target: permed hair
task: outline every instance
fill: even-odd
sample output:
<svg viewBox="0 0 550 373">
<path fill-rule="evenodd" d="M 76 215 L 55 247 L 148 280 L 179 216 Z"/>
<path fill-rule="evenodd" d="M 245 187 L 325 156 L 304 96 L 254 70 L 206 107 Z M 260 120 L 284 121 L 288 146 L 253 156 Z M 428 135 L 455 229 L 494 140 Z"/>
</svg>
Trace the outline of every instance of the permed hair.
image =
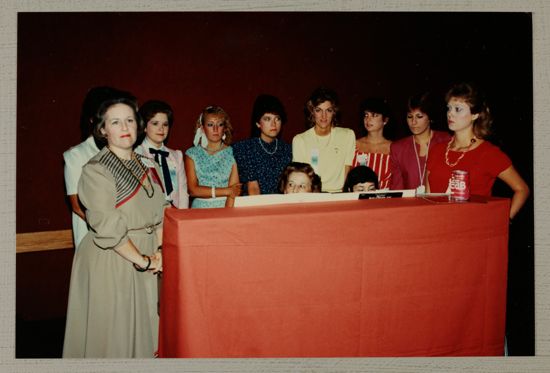
<svg viewBox="0 0 550 373">
<path fill-rule="evenodd" d="M 113 106 L 117 104 L 123 104 L 129 106 L 132 110 L 134 114 L 137 124 L 137 139 L 141 136 L 144 128 L 144 124 L 138 112 L 137 102 L 125 95 L 121 97 L 112 98 L 102 102 L 97 110 L 92 122 L 92 134 L 94 138 L 97 143 L 103 146 L 107 144 L 107 140 L 103 134 L 101 133 L 101 129 L 105 127 L 105 115 L 108 109 Z"/>
<path fill-rule="evenodd" d="M 164 101 L 156 100 L 150 100 L 143 103 L 139 109 L 139 113 L 143 120 L 146 125 L 150 119 L 151 119 L 158 113 L 163 113 L 167 115 L 168 123 L 169 127 L 171 127 L 173 123 L 173 111 L 170 105 Z"/>
<path fill-rule="evenodd" d="M 156 100 L 149 100 L 142 105 L 139 109 L 139 113 L 144 123 L 144 130 L 147 126 L 147 124 L 156 114 L 161 113 L 166 114 L 168 122 L 168 127 L 171 128 L 173 123 L 173 111 L 170 105 L 164 101 Z M 142 142 L 146 135 L 145 131 L 140 137 L 137 142 L 138 144 Z M 169 140 L 167 138 L 165 141 Z"/>
<path fill-rule="evenodd" d="M 115 88 L 107 86 L 98 86 L 90 89 L 87 93 L 82 103 L 80 117 L 80 127 L 82 136 L 82 140 L 85 140 L 89 135 L 93 133 L 93 120 L 101 103 L 112 98 L 121 97 L 127 97 L 137 102 L 136 98 L 131 94 L 129 92 L 121 91 Z"/>
<path fill-rule="evenodd" d="M 290 174 L 293 172 L 300 172 L 306 174 L 309 178 L 311 182 L 312 186 L 312 192 L 318 193 L 321 192 L 322 184 L 320 176 L 315 173 L 311 165 L 307 163 L 297 162 L 290 162 L 286 167 L 281 174 L 279 178 L 278 187 L 279 192 L 283 195 L 286 188 Z"/>
</svg>

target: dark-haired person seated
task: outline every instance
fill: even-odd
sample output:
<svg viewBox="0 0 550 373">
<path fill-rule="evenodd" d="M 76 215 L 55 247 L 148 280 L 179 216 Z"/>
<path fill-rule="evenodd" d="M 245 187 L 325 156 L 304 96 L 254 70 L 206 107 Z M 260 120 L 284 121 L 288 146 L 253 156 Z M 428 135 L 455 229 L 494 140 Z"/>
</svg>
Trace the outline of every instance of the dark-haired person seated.
<svg viewBox="0 0 550 373">
<path fill-rule="evenodd" d="M 321 192 L 322 186 L 321 179 L 318 174 L 317 176 L 310 164 L 298 162 L 291 162 L 285 169 L 281 175 L 279 181 L 279 192 L 283 194 L 296 193 L 309 193 L 313 192 L 316 193 Z"/>
<path fill-rule="evenodd" d="M 370 168 L 366 166 L 357 166 L 350 171 L 347 176 L 344 186 L 343 191 L 346 192 L 359 192 L 374 191 L 379 188 L 378 177 L 374 171 Z"/>
</svg>

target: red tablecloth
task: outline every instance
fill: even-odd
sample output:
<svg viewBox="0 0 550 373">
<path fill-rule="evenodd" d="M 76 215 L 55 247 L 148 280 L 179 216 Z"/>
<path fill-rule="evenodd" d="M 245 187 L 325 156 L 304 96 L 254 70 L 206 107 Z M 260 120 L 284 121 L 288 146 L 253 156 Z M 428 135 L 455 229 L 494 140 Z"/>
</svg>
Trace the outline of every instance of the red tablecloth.
<svg viewBox="0 0 550 373">
<path fill-rule="evenodd" d="M 442 203 L 413 198 L 402 198 L 223 209 L 167 210 L 164 224 L 164 269 L 161 301 L 159 357 L 343 357 L 366 356 L 446 356 L 503 355 L 506 293 L 508 220 L 509 199 L 492 199 L 484 203 Z"/>
</svg>

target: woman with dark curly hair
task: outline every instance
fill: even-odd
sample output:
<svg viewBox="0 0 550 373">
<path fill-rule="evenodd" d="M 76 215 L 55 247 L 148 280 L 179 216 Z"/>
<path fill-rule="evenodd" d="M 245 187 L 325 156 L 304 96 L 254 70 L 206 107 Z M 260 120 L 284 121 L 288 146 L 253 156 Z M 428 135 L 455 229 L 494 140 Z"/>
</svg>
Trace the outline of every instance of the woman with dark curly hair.
<svg viewBox="0 0 550 373">
<path fill-rule="evenodd" d="M 510 220 L 514 217 L 524 204 L 529 195 L 529 188 L 512 164 L 510 158 L 497 147 L 486 140 L 490 132 L 490 127 L 492 120 L 489 108 L 482 93 L 471 83 L 460 83 L 451 87 L 446 95 L 447 109 L 447 119 L 449 128 L 454 134 L 450 141 L 438 144 L 430 150 L 427 168 L 427 177 L 426 188 L 428 192 L 440 193 L 449 191 L 451 175 L 453 170 L 463 170 L 469 172 L 470 188 L 470 193 L 475 195 L 490 196 L 494 182 L 498 177 L 513 190 L 510 212 Z"/>
<path fill-rule="evenodd" d="M 279 192 L 283 194 L 296 193 L 300 193 L 321 192 L 322 186 L 321 179 L 318 174 L 317 176 L 310 164 L 298 162 L 291 162 L 284 170 L 280 177 L 278 185 Z"/>
</svg>

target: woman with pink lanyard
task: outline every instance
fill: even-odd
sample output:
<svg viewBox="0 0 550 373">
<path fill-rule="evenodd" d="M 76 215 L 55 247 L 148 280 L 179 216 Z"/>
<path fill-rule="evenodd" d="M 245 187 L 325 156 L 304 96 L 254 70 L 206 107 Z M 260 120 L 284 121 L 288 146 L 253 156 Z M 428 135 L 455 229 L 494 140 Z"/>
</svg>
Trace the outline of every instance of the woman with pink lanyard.
<svg viewBox="0 0 550 373">
<path fill-rule="evenodd" d="M 408 101 L 407 124 L 412 135 L 399 140 L 392 143 L 390 147 L 391 173 L 390 189 L 396 190 L 405 189 L 415 189 L 420 193 L 424 193 L 425 189 L 424 182 L 429 149 L 435 145 L 442 142 L 447 143 L 451 137 L 448 132 L 438 131 L 432 129 L 433 119 L 435 115 L 432 102 L 428 92 L 410 97 Z"/>
</svg>

